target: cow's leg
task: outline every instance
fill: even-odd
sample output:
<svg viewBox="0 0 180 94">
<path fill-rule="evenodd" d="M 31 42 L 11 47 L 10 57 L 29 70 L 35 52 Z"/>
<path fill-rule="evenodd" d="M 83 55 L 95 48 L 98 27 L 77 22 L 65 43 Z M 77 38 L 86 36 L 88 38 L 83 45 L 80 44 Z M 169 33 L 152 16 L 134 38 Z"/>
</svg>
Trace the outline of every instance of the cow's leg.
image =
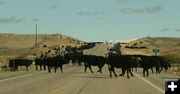
<svg viewBox="0 0 180 94">
<path fill-rule="evenodd" d="M 78 59 L 77 62 L 78 66 L 80 66 L 80 63 Z"/>
<path fill-rule="evenodd" d="M 13 71 L 14 71 L 13 67 L 10 67 L 10 70 Z"/>
<path fill-rule="evenodd" d="M 102 68 L 100 68 L 100 72 L 102 75 Z"/>
<path fill-rule="evenodd" d="M 36 63 L 35 67 L 36 65 L 36 70 L 38 70 L 37 65 Z"/>
<path fill-rule="evenodd" d="M 135 71 L 137 71 L 137 66 L 136 69 Z"/>
<path fill-rule="evenodd" d="M 50 74 L 51 71 L 51 67 L 49 65 L 48 67 L 48 71 Z"/>
<path fill-rule="evenodd" d="M 42 63 L 40 66 L 40 70 L 42 70 Z"/>
<path fill-rule="evenodd" d="M 126 71 L 126 70 L 129 71 L 127 69 L 123 68 L 122 71 L 122 76 L 124 76 Z"/>
<path fill-rule="evenodd" d="M 169 67 L 165 68 L 165 72 L 167 72 L 168 68 Z"/>
<path fill-rule="evenodd" d="M 112 70 L 108 70 L 110 71 L 110 78 L 112 78 Z"/>
<path fill-rule="evenodd" d="M 159 73 L 159 67 L 156 67 L 156 74 Z"/>
<path fill-rule="evenodd" d="M 78 66 L 81 66 L 81 61 L 78 61 Z"/>
<path fill-rule="evenodd" d="M 134 76 L 131 70 L 129 71 L 132 77 Z"/>
<path fill-rule="evenodd" d="M 14 68 L 13 66 L 12 69 L 15 73 L 16 69 L 15 66 Z"/>
<path fill-rule="evenodd" d="M 28 66 L 26 66 L 26 71 L 28 71 Z"/>
<path fill-rule="evenodd" d="M 54 66 L 54 71 L 56 74 L 57 67 L 58 66 Z"/>
<path fill-rule="evenodd" d="M 43 63 L 44 71 L 46 70 L 46 65 L 44 64 Z"/>
<path fill-rule="evenodd" d="M 14 66 L 12 69 L 15 73 L 16 69 Z"/>
<path fill-rule="evenodd" d="M 13 69 L 14 71 L 18 71 L 18 66 L 14 64 Z"/>
<path fill-rule="evenodd" d="M 129 80 L 129 67 L 127 70 L 127 77 Z"/>
<path fill-rule="evenodd" d="M 15 65 L 13 64 L 14 65 L 10 66 L 11 71 L 15 71 Z"/>
<path fill-rule="evenodd" d="M 100 67 L 98 73 L 99 71 L 102 75 L 102 67 Z"/>
<path fill-rule="evenodd" d="M 122 68 L 121 68 L 122 72 L 122 73 L 118 75 L 120 76 L 124 76 L 126 69 Z"/>
<path fill-rule="evenodd" d="M 17 66 L 15 66 L 13 67 L 14 71 L 17 71 Z"/>
<path fill-rule="evenodd" d="M 17 67 L 16 65 L 15 70 L 18 71 L 18 66 Z"/>
<path fill-rule="evenodd" d="M 110 78 L 112 78 L 112 71 L 110 69 Z"/>
<path fill-rule="evenodd" d="M 145 78 L 145 69 L 143 67 L 143 75 Z"/>
<path fill-rule="evenodd" d="M 102 66 L 100 69 L 100 73 L 102 74 Z"/>
<path fill-rule="evenodd" d="M 153 67 L 151 67 L 151 70 L 154 75 Z"/>
<path fill-rule="evenodd" d="M 58 67 L 60 67 L 61 73 L 63 73 L 63 69 L 62 66 L 62 65 Z"/>
<path fill-rule="evenodd" d="M 102 67 L 100 66 L 98 66 L 99 70 L 96 72 L 100 72 L 102 75 Z"/>
<path fill-rule="evenodd" d="M 9 67 L 11 71 L 12 71 L 12 67 Z"/>
<path fill-rule="evenodd" d="M 72 60 L 72 64 L 75 65 L 76 61 L 74 60 Z"/>
<path fill-rule="evenodd" d="M 150 76 L 149 75 L 148 69 L 146 69 L 147 74 L 146 77 Z"/>
<path fill-rule="evenodd" d="M 160 74 L 163 68 L 161 65 L 159 72 Z"/>
<path fill-rule="evenodd" d="M 92 71 L 91 65 L 88 65 L 89 69 L 90 69 L 91 73 L 95 73 Z"/>
<path fill-rule="evenodd" d="M 88 67 L 85 63 L 84 67 L 85 65 L 85 69 L 84 71 L 86 74 L 87 67 Z"/>
<path fill-rule="evenodd" d="M 117 78 L 117 73 L 116 75 L 115 70 L 113 66 L 112 70 L 116 78 Z"/>
<path fill-rule="evenodd" d="M 108 63 L 108 67 L 110 74 L 110 78 L 112 78 L 112 69 L 110 65 Z"/>
</svg>

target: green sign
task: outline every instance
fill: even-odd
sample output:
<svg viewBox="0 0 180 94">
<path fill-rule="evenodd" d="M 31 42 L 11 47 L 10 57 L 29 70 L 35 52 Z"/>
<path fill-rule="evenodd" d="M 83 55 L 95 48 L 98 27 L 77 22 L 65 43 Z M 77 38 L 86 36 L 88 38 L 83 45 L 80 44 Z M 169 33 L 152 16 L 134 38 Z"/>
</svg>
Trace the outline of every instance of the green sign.
<svg viewBox="0 0 180 94">
<path fill-rule="evenodd" d="M 161 51 L 158 49 L 153 49 L 152 52 L 157 53 Z"/>
</svg>

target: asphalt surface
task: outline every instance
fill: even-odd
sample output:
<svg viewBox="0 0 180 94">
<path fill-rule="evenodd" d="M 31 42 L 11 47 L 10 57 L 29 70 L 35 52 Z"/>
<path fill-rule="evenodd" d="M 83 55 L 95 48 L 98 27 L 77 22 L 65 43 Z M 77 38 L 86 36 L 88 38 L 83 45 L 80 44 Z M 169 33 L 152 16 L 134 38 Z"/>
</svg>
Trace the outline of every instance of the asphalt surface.
<svg viewBox="0 0 180 94">
<path fill-rule="evenodd" d="M 162 73 L 157 75 L 155 74 L 150 73 L 150 77 L 146 78 L 142 77 L 142 70 L 140 69 L 139 68 L 137 72 L 134 72 L 135 76 L 128 79 L 126 78 L 126 74 L 124 77 L 120 77 L 116 78 L 113 75 L 113 78 L 110 78 L 108 69 L 106 64 L 103 68 L 102 72 L 102 74 L 95 72 L 99 69 L 95 66 L 93 66 L 92 69 L 95 73 L 93 75 L 88 68 L 86 73 L 84 73 L 84 66 L 79 66 L 68 64 L 63 66 L 63 71 L 64 71 L 63 75 L 60 71 L 60 70 L 56 73 L 49 73 L 46 71 L 41 71 L 31 70 L 27 72 L 27 71 L 12 72 L 1 74 L 0 75 L 0 94 L 163 94 L 164 92 L 164 79 L 177 77 L 166 73 Z M 89 51 L 87 54 L 90 54 L 102 56 L 106 53 L 107 49 L 106 45 L 102 44 L 98 45 Z M 116 73 L 119 74 L 121 73 L 121 69 L 116 69 Z"/>
</svg>

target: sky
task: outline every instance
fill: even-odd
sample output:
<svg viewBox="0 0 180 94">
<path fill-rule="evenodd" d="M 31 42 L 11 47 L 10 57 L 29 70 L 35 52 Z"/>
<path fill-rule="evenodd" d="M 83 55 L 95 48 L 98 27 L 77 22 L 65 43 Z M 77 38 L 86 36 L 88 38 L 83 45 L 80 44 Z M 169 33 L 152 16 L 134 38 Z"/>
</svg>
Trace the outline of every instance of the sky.
<svg viewBox="0 0 180 94">
<path fill-rule="evenodd" d="M 86 41 L 97 41 L 120 40 L 129 40 L 146 37 L 148 36 L 153 37 L 180 37 L 180 0 L 0 0 L 0 33 L 6 33 L 29 34 L 35 34 L 35 24 L 39 25 L 38 26 L 38 33 L 41 34 L 57 34 L 57 33 L 66 35 L 70 36 Z"/>
</svg>

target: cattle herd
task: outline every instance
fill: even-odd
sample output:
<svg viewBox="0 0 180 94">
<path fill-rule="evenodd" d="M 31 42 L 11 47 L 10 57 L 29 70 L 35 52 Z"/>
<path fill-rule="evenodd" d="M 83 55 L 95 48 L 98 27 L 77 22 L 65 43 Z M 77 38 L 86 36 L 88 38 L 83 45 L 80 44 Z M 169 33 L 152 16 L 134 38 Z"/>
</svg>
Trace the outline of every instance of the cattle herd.
<svg viewBox="0 0 180 94">
<path fill-rule="evenodd" d="M 73 64 L 77 64 L 80 66 L 83 64 L 85 68 L 84 67 L 84 71 L 85 73 L 88 67 L 92 74 L 93 73 L 94 73 L 91 67 L 92 66 L 96 66 L 100 69 L 96 72 L 98 72 L 102 73 L 102 69 L 105 64 L 109 65 L 108 66 L 108 69 L 110 73 L 110 77 L 112 77 L 112 71 L 114 74 L 116 78 L 117 76 L 117 75 L 115 71 L 115 68 L 119 68 L 123 71 L 122 72 L 120 75 L 120 76 L 124 76 L 125 73 L 127 73 L 127 78 L 129 78 L 129 73 L 132 77 L 133 75 L 133 73 L 132 72 L 134 67 L 137 71 L 137 68 L 142 68 L 143 70 L 143 76 L 145 77 L 149 75 L 148 69 L 151 69 L 153 73 L 153 68 L 157 69 L 156 70 L 156 73 L 160 73 L 164 67 L 165 71 L 166 70 L 171 67 L 170 63 L 164 58 L 160 56 L 154 56 L 136 55 L 123 55 L 116 53 L 108 53 L 104 58 L 103 56 L 87 55 L 83 54 L 83 50 L 85 50 L 81 48 L 80 50 L 77 49 L 63 54 L 59 54 L 55 56 L 51 57 L 48 57 L 46 52 L 45 56 L 43 53 L 39 58 L 35 58 L 35 60 L 21 59 L 13 59 L 9 60 L 9 66 L 12 72 L 13 71 L 18 71 L 18 66 L 26 66 L 26 70 L 28 71 L 28 67 L 35 62 L 35 68 L 37 71 L 39 67 L 41 71 L 42 70 L 48 70 L 49 74 L 53 69 L 55 73 L 58 68 L 59 68 L 62 74 L 63 72 L 63 65 L 65 64 L 69 64 L 70 62 Z"/>
<path fill-rule="evenodd" d="M 119 75 L 122 76 L 123 76 L 127 70 L 127 78 L 129 78 L 129 74 L 130 72 L 131 76 L 133 76 L 133 72 L 132 74 L 133 68 L 136 68 L 136 72 L 138 67 L 143 69 L 143 75 L 144 77 L 148 77 L 149 76 L 149 72 L 148 69 L 151 69 L 152 71 L 152 73 L 154 73 L 153 69 L 155 66 L 156 72 L 156 74 L 161 72 L 164 67 L 165 71 L 167 71 L 171 66 L 171 64 L 164 58 L 160 56 L 153 56 L 137 55 L 124 55 L 113 53 L 108 56 L 108 65 L 110 72 L 110 77 L 112 77 L 111 74 L 113 72 L 115 76 L 116 77 L 117 77 L 117 73 L 116 75 L 114 68 L 121 68 L 122 70 L 122 74 Z"/>
</svg>

